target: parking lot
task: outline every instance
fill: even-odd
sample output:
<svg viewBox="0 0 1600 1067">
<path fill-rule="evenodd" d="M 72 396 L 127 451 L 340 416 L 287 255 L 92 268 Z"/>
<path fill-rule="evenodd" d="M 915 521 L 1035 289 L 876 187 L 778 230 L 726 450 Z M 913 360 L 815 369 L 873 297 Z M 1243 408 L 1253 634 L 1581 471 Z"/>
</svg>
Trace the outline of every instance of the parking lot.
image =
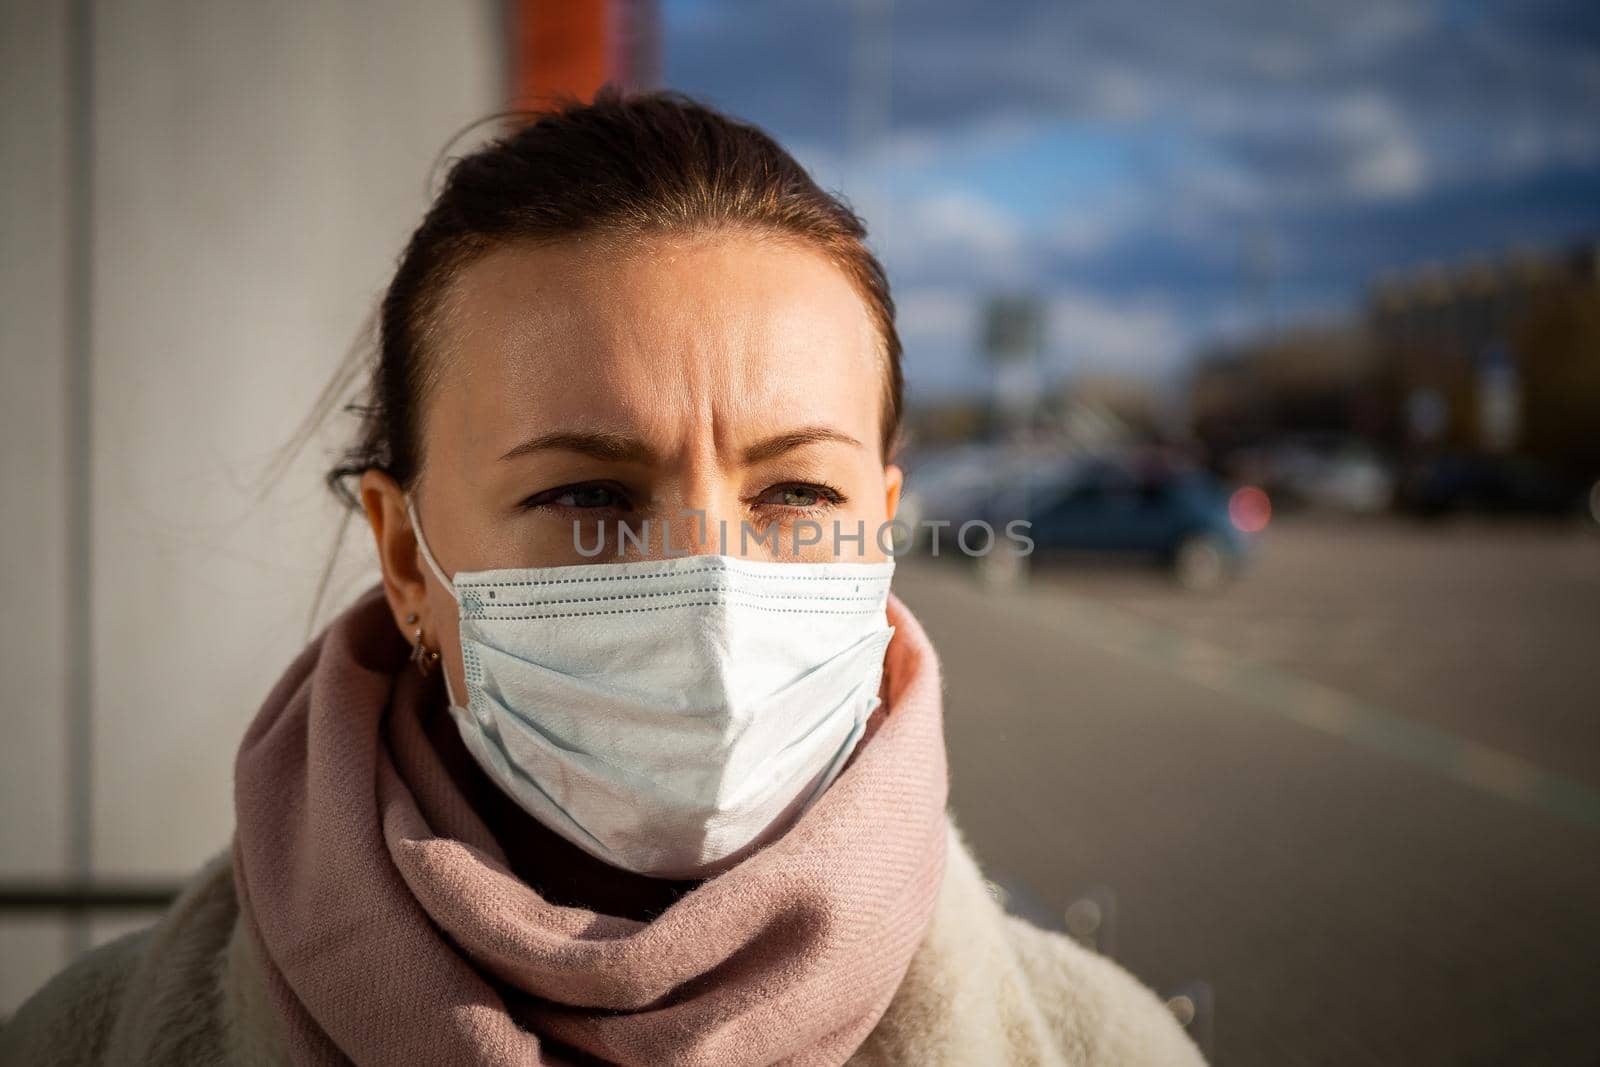
<svg viewBox="0 0 1600 1067">
<path fill-rule="evenodd" d="M 1297 521 L 1274 523 L 1248 573 L 1216 594 L 1184 593 L 1158 572 L 1108 567 L 1047 569 L 1010 593 L 981 588 L 959 561 L 904 559 L 895 587 L 931 633 L 946 669 L 953 805 L 977 853 L 1022 909 L 1048 921 L 1092 900 L 1092 937 L 1150 985 L 1200 1002 L 1202 1036 L 1217 1064 L 1594 1064 L 1600 1040 L 1600 726 L 1596 658 L 1600 645 L 1600 531 L 1574 525 Z"/>
</svg>

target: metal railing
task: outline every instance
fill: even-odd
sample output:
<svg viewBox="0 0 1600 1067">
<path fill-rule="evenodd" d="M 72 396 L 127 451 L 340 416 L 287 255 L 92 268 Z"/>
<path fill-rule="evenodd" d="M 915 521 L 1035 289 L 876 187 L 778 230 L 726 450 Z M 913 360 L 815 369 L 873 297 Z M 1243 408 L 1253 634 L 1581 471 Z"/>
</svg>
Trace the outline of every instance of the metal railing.
<svg viewBox="0 0 1600 1067">
<path fill-rule="evenodd" d="M 160 911 L 168 907 L 177 896 L 181 887 L 178 883 L 159 881 L 118 881 L 41 880 L 37 881 L 13 880 L 0 883 L 0 917 L 18 913 L 80 915 L 95 912 L 127 912 Z"/>
</svg>

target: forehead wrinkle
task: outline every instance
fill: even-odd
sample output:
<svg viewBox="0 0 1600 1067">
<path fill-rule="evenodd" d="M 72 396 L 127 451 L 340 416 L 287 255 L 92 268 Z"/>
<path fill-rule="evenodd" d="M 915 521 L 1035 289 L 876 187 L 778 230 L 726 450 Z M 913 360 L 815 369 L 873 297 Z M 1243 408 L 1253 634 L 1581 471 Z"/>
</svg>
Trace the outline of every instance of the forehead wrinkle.
<svg viewBox="0 0 1600 1067">
<path fill-rule="evenodd" d="M 843 332 L 850 352 L 872 353 L 865 372 L 878 382 L 886 373 L 881 332 L 850 279 L 825 255 L 802 243 L 782 242 L 817 268 L 825 264 L 836 293 L 848 293 L 847 312 L 855 329 L 840 331 L 836 314 L 820 320 L 795 304 L 769 272 L 736 279 L 730 289 L 707 290 L 690 271 L 658 269 L 707 251 L 717 254 L 729 251 L 702 239 L 639 241 L 619 255 L 615 242 L 571 243 L 572 254 L 551 269 L 527 270 L 528 260 L 548 246 L 516 245 L 492 250 L 461 271 L 439 310 L 439 368 L 470 375 L 481 369 L 491 383 L 563 397 L 556 406 L 587 411 L 595 428 L 627 428 L 669 451 L 679 435 L 707 438 L 719 453 L 733 454 L 741 442 L 768 434 L 791 421 L 778 409 L 796 400 L 785 388 L 809 348 L 838 345 Z M 459 350 L 481 343 L 499 375 Z M 500 452 L 539 428 L 523 424 L 520 435 L 500 443 Z M 755 428 L 741 429 L 753 413 L 772 413 Z M 796 412 L 796 422 L 818 422 L 818 412 Z M 535 354 L 538 348 L 557 350 L 554 358 Z M 619 271 L 631 274 L 626 284 L 617 284 Z M 837 386 L 857 393 L 848 379 Z"/>
</svg>

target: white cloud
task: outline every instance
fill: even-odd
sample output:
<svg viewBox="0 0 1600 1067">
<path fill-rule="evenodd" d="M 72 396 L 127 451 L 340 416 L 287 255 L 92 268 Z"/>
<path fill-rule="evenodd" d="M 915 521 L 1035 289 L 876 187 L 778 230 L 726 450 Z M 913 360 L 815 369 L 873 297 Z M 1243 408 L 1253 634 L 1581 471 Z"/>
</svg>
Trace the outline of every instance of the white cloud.
<svg viewBox="0 0 1600 1067">
<path fill-rule="evenodd" d="M 913 263 L 937 257 L 956 262 L 966 262 L 978 268 L 983 276 L 997 283 L 1016 277 L 1023 268 L 1024 235 L 1020 223 L 1013 214 L 994 201 L 970 189 L 949 188 L 920 197 L 896 215 L 888 247 L 889 257 L 896 262 Z"/>
<path fill-rule="evenodd" d="M 1175 368 L 1186 354 L 1187 336 L 1178 313 L 1163 301 L 1151 297 L 1109 298 L 1094 292 L 1075 290 L 1058 292 L 1050 297 L 1047 308 L 1048 321 L 1047 348 L 1057 370 L 1070 374 L 1088 370 L 1110 371 L 1134 377 L 1155 378 Z"/>
<path fill-rule="evenodd" d="M 1116 121 L 1138 121 L 1150 115 L 1153 105 L 1150 80 L 1124 67 L 1108 65 L 1084 72 L 1080 108 L 1098 118 Z"/>
<path fill-rule="evenodd" d="M 1114 298 L 1081 288 L 1042 293 L 1046 320 L 1042 375 L 1048 381 L 1084 372 L 1113 373 L 1133 378 L 1158 379 L 1181 365 L 1192 341 L 1187 325 L 1174 307 L 1153 296 Z M 990 373 L 980 353 L 980 324 L 988 293 L 964 288 L 924 287 L 904 290 L 897 295 L 898 325 L 908 354 L 907 373 L 913 389 L 940 389 L 955 386 L 975 387 L 989 380 Z"/>
<path fill-rule="evenodd" d="M 976 344 L 978 314 L 976 298 L 970 290 L 935 288 L 909 288 L 896 294 L 897 325 L 903 338 L 908 344 L 912 341 L 959 341 Z"/>
<path fill-rule="evenodd" d="M 1329 123 L 1331 130 L 1342 142 L 1345 157 L 1344 180 L 1349 189 L 1359 197 L 1370 199 L 1386 199 L 1414 194 L 1422 189 L 1427 177 L 1427 159 L 1421 144 L 1399 112 L 1389 101 L 1374 93 L 1362 92 L 1342 98 L 1332 108 Z"/>
<path fill-rule="evenodd" d="M 1246 43 L 1246 56 L 1249 67 L 1259 73 L 1275 78 L 1286 80 L 1304 77 L 1314 69 L 1317 61 L 1314 53 L 1304 42 L 1280 37 L 1275 38 L 1263 37 Z"/>
</svg>

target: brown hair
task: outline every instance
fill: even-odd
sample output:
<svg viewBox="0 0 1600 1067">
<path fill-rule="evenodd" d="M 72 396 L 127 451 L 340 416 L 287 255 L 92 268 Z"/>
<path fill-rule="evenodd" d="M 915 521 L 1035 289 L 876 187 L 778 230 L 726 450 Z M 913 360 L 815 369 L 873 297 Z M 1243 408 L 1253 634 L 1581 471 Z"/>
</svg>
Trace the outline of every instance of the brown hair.
<svg viewBox="0 0 1600 1067">
<path fill-rule="evenodd" d="M 679 93 L 659 92 L 626 94 L 607 87 L 589 105 L 570 101 L 456 161 L 426 216 L 410 239 L 379 309 L 378 347 L 364 404 L 351 406 L 363 419 L 358 438 L 325 477 L 328 485 L 347 506 L 359 507 L 347 480 L 373 467 L 385 471 L 403 487 L 409 487 L 420 469 L 421 409 L 439 373 L 427 345 L 448 286 L 464 267 L 491 249 L 515 241 L 556 241 L 586 233 L 614 237 L 738 227 L 795 239 L 826 254 L 852 280 L 881 334 L 886 374 L 881 443 L 886 460 L 894 453 L 900 425 L 903 388 L 901 351 L 886 274 L 864 242 L 865 226 L 847 205 L 818 186 L 795 159 L 762 130 L 728 117 Z"/>
</svg>

